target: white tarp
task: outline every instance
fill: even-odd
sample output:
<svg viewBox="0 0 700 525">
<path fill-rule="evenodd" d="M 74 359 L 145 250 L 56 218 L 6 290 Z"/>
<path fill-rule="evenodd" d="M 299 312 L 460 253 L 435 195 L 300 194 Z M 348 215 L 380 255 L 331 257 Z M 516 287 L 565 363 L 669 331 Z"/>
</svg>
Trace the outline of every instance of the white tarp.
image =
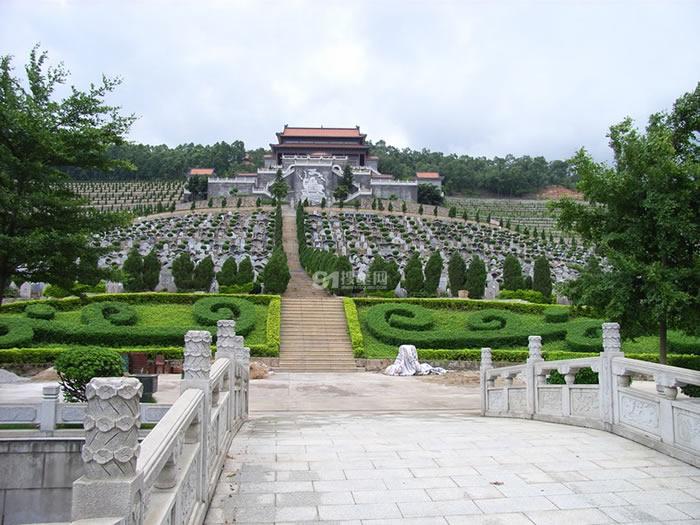
<svg viewBox="0 0 700 525">
<path fill-rule="evenodd" d="M 446 370 L 439 367 L 433 367 L 426 363 L 419 363 L 417 355 L 416 347 L 412 345 L 400 345 L 399 352 L 393 365 L 388 366 L 384 372 L 386 375 L 397 376 L 428 375 L 429 374 L 444 374 Z"/>
</svg>

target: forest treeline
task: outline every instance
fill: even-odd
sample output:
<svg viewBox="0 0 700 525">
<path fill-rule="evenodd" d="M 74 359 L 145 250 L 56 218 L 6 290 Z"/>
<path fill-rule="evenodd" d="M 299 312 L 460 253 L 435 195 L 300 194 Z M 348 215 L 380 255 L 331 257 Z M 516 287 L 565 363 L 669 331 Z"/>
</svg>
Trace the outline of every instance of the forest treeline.
<svg viewBox="0 0 700 525">
<path fill-rule="evenodd" d="M 379 171 L 404 179 L 412 177 L 416 171 L 439 171 L 444 177 L 444 187 L 447 194 L 467 194 L 486 193 L 504 196 L 520 196 L 537 191 L 548 185 L 560 185 L 573 188 L 577 179 L 566 161 L 558 160 L 549 161 L 541 156 L 474 157 L 468 155 L 446 154 L 426 149 L 416 150 L 408 148 L 399 149 L 380 141 L 370 147 L 373 154 L 379 157 Z M 171 148 L 165 145 L 156 146 L 130 143 L 114 146 L 109 149 L 109 157 L 129 162 L 130 168 L 120 168 L 108 173 L 89 171 L 72 171 L 70 175 L 79 180 L 137 180 L 184 179 L 185 174 L 191 167 L 213 167 L 219 175 L 228 176 L 238 173 L 254 171 L 263 164 L 265 149 L 246 150 L 243 141 L 225 142 L 221 141 L 211 145 L 184 144 Z"/>
</svg>

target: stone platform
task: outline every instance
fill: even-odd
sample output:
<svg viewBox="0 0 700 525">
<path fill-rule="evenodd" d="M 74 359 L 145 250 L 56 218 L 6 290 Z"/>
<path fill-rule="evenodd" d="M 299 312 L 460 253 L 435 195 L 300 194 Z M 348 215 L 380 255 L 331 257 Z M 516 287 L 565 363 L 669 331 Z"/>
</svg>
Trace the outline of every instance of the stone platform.
<svg viewBox="0 0 700 525">
<path fill-rule="evenodd" d="M 534 421 L 485 418 L 451 412 L 418 412 L 389 414 L 298 414 L 254 415 L 235 438 L 208 513 L 207 524 L 318 521 L 364 524 L 396 523 L 475 524 L 535 524 L 672 523 L 681 524 L 700 523 L 700 470 L 623 438 L 599 431 Z"/>
</svg>

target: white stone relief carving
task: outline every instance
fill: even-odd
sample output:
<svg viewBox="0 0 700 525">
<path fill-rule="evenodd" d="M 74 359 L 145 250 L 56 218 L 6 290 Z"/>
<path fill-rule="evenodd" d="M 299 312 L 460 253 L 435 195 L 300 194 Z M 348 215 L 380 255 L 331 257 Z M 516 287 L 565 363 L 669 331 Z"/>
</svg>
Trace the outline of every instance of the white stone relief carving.
<svg viewBox="0 0 700 525">
<path fill-rule="evenodd" d="M 620 420 L 624 423 L 643 429 L 658 433 L 658 404 L 654 402 L 630 396 L 625 394 L 620 394 Z"/>
<path fill-rule="evenodd" d="M 504 411 L 506 407 L 505 406 L 505 398 L 504 394 L 502 390 L 490 390 L 488 393 L 488 399 L 489 403 L 487 408 L 492 411 Z"/>
<path fill-rule="evenodd" d="M 508 390 L 509 402 L 509 409 L 515 412 L 526 412 L 527 407 L 526 396 L 525 388 L 516 388 Z"/>
<path fill-rule="evenodd" d="M 538 388 L 538 396 L 539 412 L 557 415 L 562 414 L 562 394 L 560 388 Z"/>
<path fill-rule="evenodd" d="M 587 389 L 585 390 L 572 388 L 570 392 L 571 408 L 571 415 L 576 416 L 593 417 L 599 415 L 599 399 L 598 390 Z"/>
<path fill-rule="evenodd" d="M 691 449 L 700 455 L 700 414 L 676 408 L 674 410 L 675 433 L 676 441 L 680 444 Z"/>
</svg>

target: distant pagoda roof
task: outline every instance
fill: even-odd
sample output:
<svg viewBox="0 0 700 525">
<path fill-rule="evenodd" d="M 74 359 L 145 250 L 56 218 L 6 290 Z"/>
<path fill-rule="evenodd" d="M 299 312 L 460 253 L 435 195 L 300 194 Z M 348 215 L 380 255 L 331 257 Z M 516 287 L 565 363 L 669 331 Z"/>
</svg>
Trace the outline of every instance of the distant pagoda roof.
<svg viewBox="0 0 700 525">
<path fill-rule="evenodd" d="M 277 133 L 277 137 L 302 138 L 351 138 L 364 139 L 367 135 L 360 133 L 359 126 L 349 128 L 333 127 L 291 127 L 285 124 L 283 131 Z"/>
<path fill-rule="evenodd" d="M 437 180 L 441 179 L 439 172 L 417 172 L 416 174 L 416 178 L 421 179 L 426 179 Z"/>
<path fill-rule="evenodd" d="M 189 176 L 211 176 L 215 174 L 215 170 L 212 168 L 191 168 L 188 173 Z"/>
</svg>

